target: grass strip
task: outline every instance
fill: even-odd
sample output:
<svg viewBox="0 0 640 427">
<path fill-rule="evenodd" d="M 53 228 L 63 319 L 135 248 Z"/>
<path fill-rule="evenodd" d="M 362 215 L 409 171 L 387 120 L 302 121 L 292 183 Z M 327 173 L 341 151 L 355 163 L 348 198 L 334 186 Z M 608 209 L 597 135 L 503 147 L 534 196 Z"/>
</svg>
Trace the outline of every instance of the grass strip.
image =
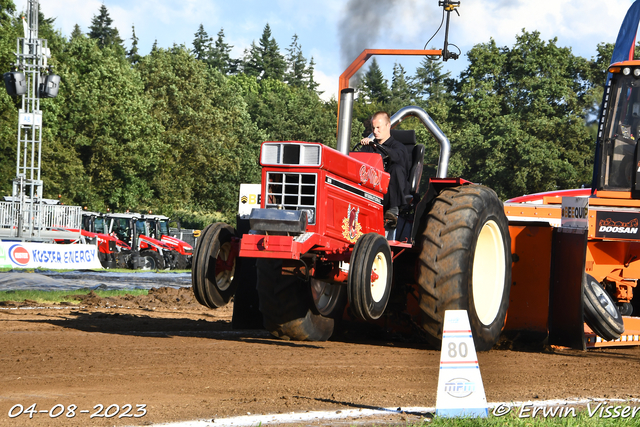
<svg viewBox="0 0 640 427">
<path fill-rule="evenodd" d="M 44 304 L 49 303 L 55 303 L 66 302 L 79 305 L 79 301 L 73 299 L 73 295 L 85 295 L 92 291 L 89 289 L 80 289 L 78 290 L 54 290 L 50 291 L 32 290 L 18 290 L 0 291 L 0 301 L 13 301 L 20 302 L 25 300 L 29 300 Z M 140 289 L 135 289 L 131 290 L 94 290 L 95 294 L 101 297 L 109 297 L 129 295 L 137 296 L 148 294 L 148 290 Z"/>
<path fill-rule="evenodd" d="M 536 417 L 532 416 L 535 404 L 527 405 L 524 411 L 519 407 L 512 408 L 510 412 L 504 416 L 493 416 L 491 408 L 489 418 L 444 418 L 438 417 L 419 423 L 406 424 L 411 427 L 501 427 L 505 426 L 526 427 L 594 427 L 599 426 L 631 427 L 640 425 L 640 408 L 621 402 L 592 402 L 589 407 L 574 407 L 573 410 L 564 406 L 555 407 L 551 406 L 543 407 L 538 411 Z M 552 410 L 557 407 L 557 412 Z"/>
</svg>

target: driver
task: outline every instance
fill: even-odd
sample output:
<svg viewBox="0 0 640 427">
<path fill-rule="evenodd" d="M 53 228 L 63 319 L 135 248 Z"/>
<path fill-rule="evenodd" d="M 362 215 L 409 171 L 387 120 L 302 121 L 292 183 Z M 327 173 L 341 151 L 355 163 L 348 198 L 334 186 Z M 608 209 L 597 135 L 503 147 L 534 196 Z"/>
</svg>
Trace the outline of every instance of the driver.
<svg viewBox="0 0 640 427">
<path fill-rule="evenodd" d="M 394 139 L 390 134 L 391 128 L 389 115 L 385 112 L 381 111 L 374 114 L 371 119 L 371 125 L 375 139 L 364 138 L 359 142 L 363 146 L 360 151 L 380 153 L 372 142 L 378 143 L 385 149 L 389 156 L 385 169 L 390 175 L 390 181 L 388 190 L 384 197 L 383 204 L 385 211 L 384 217 L 385 221 L 385 226 L 393 228 L 396 226 L 400 207 L 405 204 L 405 196 L 408 195 L 407 180 L 407 172 L 410 168 L 411 157 L 404 144 Z"/>
</svg>

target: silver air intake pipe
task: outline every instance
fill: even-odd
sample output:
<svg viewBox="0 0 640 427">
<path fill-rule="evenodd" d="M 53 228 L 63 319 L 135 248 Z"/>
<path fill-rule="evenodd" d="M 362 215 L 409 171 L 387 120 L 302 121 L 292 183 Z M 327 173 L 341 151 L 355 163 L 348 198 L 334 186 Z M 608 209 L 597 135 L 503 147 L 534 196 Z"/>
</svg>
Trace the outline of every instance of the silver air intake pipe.
<svg viewBox="0 0 640 427">
<path fill-rule="evenodd" d="M 401 109 L 390 118 L 391 124 L 391 128 L 393 128 L 408 117 L 414 117 L 418 118 L 436 139 L 440 146 L 440 157 L 436 177 L 439 178 L 446 178 L 448 171 L 448 163 L 450 156 L 450 142 L 439 127 L 428 114 L 428 113 L 419 107 L 415 106 L 409 106 Z M 373 139 L 373 133 L 370 133 L 369 138 Z"/>
<path fill-rule="evenodd" d="M 340 98 L 340 108 L 338 121 L 337 144 L 337 150 L 345 155 L 349 155 L 350 147 L 353 103 L 354 97 L 354 89 L 350 88 L 346 88 L 341 91 Z"/>
</svg>

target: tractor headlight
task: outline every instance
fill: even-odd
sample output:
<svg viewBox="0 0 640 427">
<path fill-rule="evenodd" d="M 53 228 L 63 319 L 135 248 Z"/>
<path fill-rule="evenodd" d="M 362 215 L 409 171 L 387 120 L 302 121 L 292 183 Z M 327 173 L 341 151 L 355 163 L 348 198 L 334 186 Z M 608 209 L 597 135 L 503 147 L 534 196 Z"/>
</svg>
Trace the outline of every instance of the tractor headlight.
<svg viewBox="0 0 640 427">
<path fill-rule="evenodd" d="M 631 73 L 631 69 L 627 67 L 625 67 L 624 69 L 623 67 L 623 71 L 622 69 L 624 75 L 627 76 Z"/>
<path fill-rule="evenodd" d="M 634 69 L 633 73 L 635 77 L 640 77 L 640 68 L 635 68 L 637 69 Z"/>
</svg>

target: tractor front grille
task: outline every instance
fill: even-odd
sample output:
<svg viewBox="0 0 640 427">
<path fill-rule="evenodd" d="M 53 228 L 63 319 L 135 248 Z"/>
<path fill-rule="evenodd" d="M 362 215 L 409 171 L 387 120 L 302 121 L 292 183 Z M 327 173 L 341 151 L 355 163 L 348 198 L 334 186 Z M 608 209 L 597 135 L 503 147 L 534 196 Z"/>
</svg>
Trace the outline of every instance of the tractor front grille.
<svg viewBox="0 0 640 427">
<path fill-rule="evenodd" d="M 308 224 L 315 224 L 315 220 L 317 193 L 317 174 L 305 173 L 297 173 L 267 172 L 267 193 L 265 203 L 265 208 L 271 208 L 293 210 L 303 210 L 307 212 Z"/>
</svg>

